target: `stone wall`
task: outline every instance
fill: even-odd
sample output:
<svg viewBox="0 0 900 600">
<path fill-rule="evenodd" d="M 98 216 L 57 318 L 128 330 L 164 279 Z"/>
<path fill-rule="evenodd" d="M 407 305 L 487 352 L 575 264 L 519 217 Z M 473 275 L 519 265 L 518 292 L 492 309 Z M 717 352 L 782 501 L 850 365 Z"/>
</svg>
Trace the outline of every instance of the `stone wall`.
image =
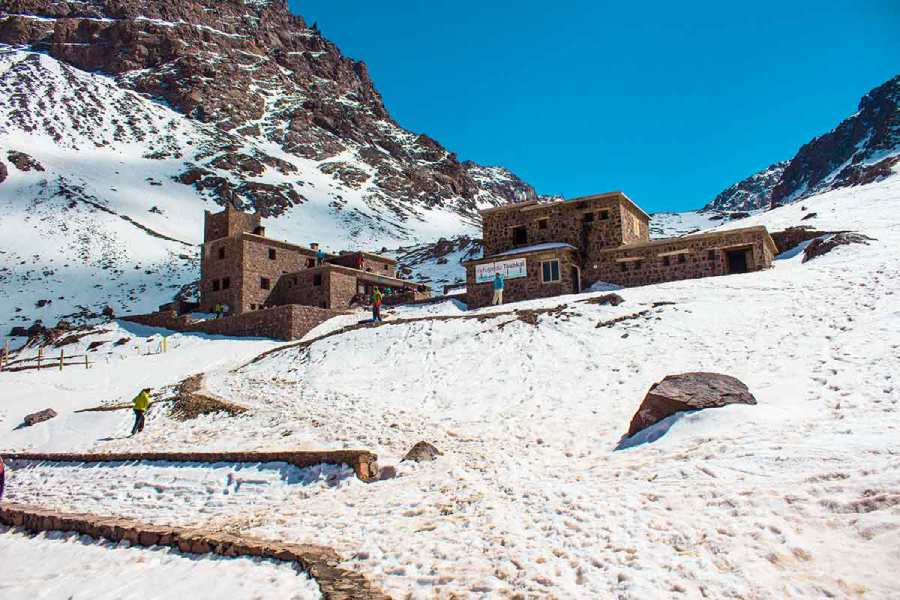
<svg viewBox="0 0 900 600">
<path fill-rule="evenodd" d="M 223 238 L 234 236 L 242 232 L 252 232 L 262 223 L 259 214 L 251 214 L 236 210 L 231 206 L 227 206 L 224 211 L 217 213 L 205 211 L 204 226 L 204 243 Z"/>
<path fill-rule="evenodd" d="M 293 562 L 318 583 L 323 599 L 331 600 L 389 600 L 388 596 L 379 591 L 363 575 L 340 567 L 341 558 L 333 549 L 309 544 L 295 544 L 193 528 L 151 524 L 127 518 L 103 516 L 83 513 L 67 513 L 18 504 L 4 503 L 0 505 L 0 524 L 9 527 L 21 528 L 32 533 L 55 531 L 71 532 L 97 539 L 105 539 L 116 543 L 126 541 L 132 545 L 146 547 L 163 546 L 175 548 L 184 553 L 203 555 L 212 554 L 228 557 L 256 557 Z"/>
<path fill-rule="evenodd" d="M 489 210 L 482 213 L 483 227 L 484 253 L 486 257 L 518 247 L 551 242 L 567 243 L 578 248 L 582 264 L 589 265 L 597 262 L 601 251 L 627 243 L 649 240 L 649 223 L 646 216 L 629 201 L 617 195 L 610 195 L 591 199 L 564 201 L 547 204 L 532 204 L 517 208 L 503 208 L 499 210 Z M 527 244 L 513 244 L 513 227 L 525 226 L 527 230 Z"/>
<path fill-rule="evenodd" d="M 755 227 L 737 230 L 708 233 L 623 247 L 603 252 L 599 261 L 585 268 L 584 277 L 586 284 L 602 281 L 629 287 L 671 281 L 729 274 L 727 251 L 746 251 L 747 272 L 762 270 L 771 266 L 774 255 L 774 244 L 763 227 Z"/>
<path fill-rule="evenodd" d="M 80 463 L 151 461 L 207 463 L 258 463 L 283 462 L 301 468 L 322 464 L 347 465 L 353 468 L 358 478 L 363 481 L 370 481 L 378 478 L 377 454 L 364 450 L 287 451 L 205 452 L 150 452 L 128 453 L 3 453 L 4 460 L 9 461 L 69 462 Z"/>
<path fill-rule="evenodd" d="M 574 271 L 578 268 L 578 259 L 574 250 L 568 249 L 557 249 L 544 252 L 516 255 L 516 258 L 525 258 L 527 277 L 505 280 L 504 303 L 575 293 L 577 289 L 578 274 Z M 491 258 L 467 264 L 467 285 L 466 301 L 469 308 L 476 308 L 490 305 L 493 297 L 493 282 L 476 283 L 476 265 L 492 262 Z M 544 283 L 542 279 L 542 263 L 549 260 L 560 260 L 560 282 Z"/>
<path fill-rule="evenodd" d="M 347 267 L 357 269 L 357 257 L 362 256 L 363 260 L 362 270 L 388 277 L 396 277 L 396 262 L 389 258 L 362 252 L 354 252 L 329 258 L 328 263 Z"/>
<path fill-rule="evenodd" d="M 232 312 L 239 312 L 242 303 L 241 292 L 243 285 L 242 271 L 241 267 L 243 247 L 240 237 L 227 237 L 205 243 L 201 250 L 200 311 L 212 312 L 215 305 L 220 303 L 228 305 Z"/>
<path fill-rule="evenodd" d="M 242 290 L 242 312 L 256 310 L 266 305 L 274 288 L 282 275 L 301 271 L 315 266 L 315 253 L 310 250 L 275 240 L 253 235 L 243 235 L 242 271 L 244 276 Z M 263 287 L 263 279 L 268 280 L 268 290 Z"/>
<path fill-rule="evenodd" d="M 326 267 L 309 269 L 295 273 L 290 273 L 281 277 L 269 298 L 268 302 L 272 305 L 299 304 L 324 308 L 329 307 L 329 297 L 328 288 L 330 283 Z"/>
<path fill-rule="evenodd" d="M 200 332 L 209 334 L 239 337 L 267 337 L 289 341 L 300 339 L 319 324 L 343 313 L 338 311 L 294 304 L 290 304 L 217 319 L 193 322 L 188 316 L 178 316 L 175 311 L 165 311 L 143 315 L 124 316 L 122 320 L 183 332 Z"/>
</svg>

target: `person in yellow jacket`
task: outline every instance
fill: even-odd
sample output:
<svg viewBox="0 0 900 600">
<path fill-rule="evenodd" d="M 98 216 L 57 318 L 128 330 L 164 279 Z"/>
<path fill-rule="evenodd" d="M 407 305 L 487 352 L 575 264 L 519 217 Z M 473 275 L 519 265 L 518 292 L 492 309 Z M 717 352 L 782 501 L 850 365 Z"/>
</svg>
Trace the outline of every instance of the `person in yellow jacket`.
<svg viewBox="0 0 900 600">
<path fill-rule="evenodd" d="M 149 393 L 152 388 L 144 388 L 133 400 L 133 408 L 135 415 L 135 422 L 131 434 L 133 436 L 137 433 L 143 431 L 145 420 L 145 414 L 149 407 L 150 403 L 150 398 Z"/>
</svg>

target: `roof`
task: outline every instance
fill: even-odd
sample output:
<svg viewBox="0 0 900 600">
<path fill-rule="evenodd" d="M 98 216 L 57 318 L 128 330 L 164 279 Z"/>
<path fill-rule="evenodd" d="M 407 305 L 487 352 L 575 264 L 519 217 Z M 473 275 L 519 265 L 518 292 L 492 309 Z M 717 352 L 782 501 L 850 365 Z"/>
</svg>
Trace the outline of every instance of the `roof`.
<svg viewBox="0 0 900 600">
<path fill-rule="evenodd" d="M 534 254 L 551 251 L 578 251 L 577 247 L 566 243 L 559 243 L 554 242 L 550 243 L 543 243 L 511 250 L 478 259 L 474 259 L 462 262 L 462 264 L 471 264 L 480 263 L 512 256 Z"/>
<path fill-rule="evenodd" d="M 331 257 L 329 260 L 339 259 L 345 257 L 363 256 L 374 260 L 390 264 L 397 264 L 397 260 L 391 258 L 383 255 L 362 251 L 351 251 Z"/>
<path fill-rule="evenodd" d="M 599 194 L 578 197 L 566 200 L 559 200 L 551 202 L 543 202 L 540 200 L 533 200 L 525 202 L 505 204 L 501 206 L 484 209 L 478 212 L 482 215 L 490 214 L 507 210 L 522 209 L 529 207 L 540 208 L 556 206 L 564 204 L 591 201 L 615 199 L 620 200 L 631 207 L 647 220 L 651 217 L 623 192 L 619 191 L 612 191 Z"/>
<path fill-rule="evenodd" d="M 626 251 L 679 243 L 726 236 L 731 234 L 740 233 L 748 233 L 752 232 L 765 234 L 764 241 L 774 253 L 778 253 L 773 239 L 763 225 L 749 227 L 712 231 L 688 235 L 680 237 L 663 239 L 632 243 L 613 247 L 600 250 L 601 253 L 606 253 L 618 251 Z"/>
</svg>

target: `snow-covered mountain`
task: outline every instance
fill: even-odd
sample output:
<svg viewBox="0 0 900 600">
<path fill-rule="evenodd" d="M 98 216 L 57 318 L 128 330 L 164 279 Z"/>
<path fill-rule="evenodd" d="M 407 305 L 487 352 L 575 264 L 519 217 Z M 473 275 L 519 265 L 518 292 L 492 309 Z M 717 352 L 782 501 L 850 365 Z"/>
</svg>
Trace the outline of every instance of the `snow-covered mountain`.
<svg viewBox="0 0 900 600">
<path fill-rule="evenodd" d="M 850 116 L 829 132 L 817 137 L 801 147 L 792 159 L 776 163 L 726 189 L 707 205 L 704 210 L 733 211 L 748 211 L 772 207 L 802 199 L 825 191 L 877 181 L 889 176 L 892 166 L 900 163 L 900 74 L 869 92 L 860 101 L 857 112 Z"/>
<path fill-rule="evenodd" d="M 432 138 L 404 130 L 390 117 L 363 63 L 347 59 L 319 31 L 288 11 L 283 0 L 91 1 L 0 0 L 0 236 L 0 329 L 98 313 L 108 304 L 117 313 L 152 309 L 195 280 L 204 209 L 219 210 L 226 201 L 265 215 L 270 235 L 302 243 L 318 241 L 331 251 L 353 248 L 380 250 L 475 233 L 478 208 L 534 197 L 534 190 L 506 169 L 462 162 Z"/>
</svg>

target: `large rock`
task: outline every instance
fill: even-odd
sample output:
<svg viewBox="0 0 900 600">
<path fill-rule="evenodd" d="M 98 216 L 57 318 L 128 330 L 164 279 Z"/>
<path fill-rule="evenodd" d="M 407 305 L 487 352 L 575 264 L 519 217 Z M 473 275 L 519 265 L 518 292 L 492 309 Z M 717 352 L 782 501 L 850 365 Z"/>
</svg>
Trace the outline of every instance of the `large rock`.
<svg viewBox="0 0 900 600">
<path fill-rule="evenodd" d="M 668 376 L 651 387 L 633 418 L 626 436 L 629 437 L 649 426 L 654 424 L 669 416 L 678 412 L 689 411 L 720 407 L 732 404 L 757 404 L 756 400 L 745 384 L 733 377 L 723 374 L 703 372 L 694 372 Z"/>
<path fill-rule="evenodd" d="M 876 241 L 872 238 L 858 233 L 850 232 L 838 232 L 831 236 L 819 238 L 814 240 L 805 248 L 803 262 L 813 259 L 828 253 L 835 248 L 843 245 L 858 244 L 868 245 L 869 241 Z"/>
<path fill-rule="evenodd" d="M 51 419 L 57 416 L 57 413 L 52 409 L 49 408 L 42 411 L 25 416 L 24 423 L 27 426 L 31 426 Z"/>
<path fill-rule="evenodd" d="M 422 462 L 433 461 L 443 453 L 431 444 L 423 441 L 420 441 L 404 456 L 401 462 L 405 461 Z"/>
</svg>

